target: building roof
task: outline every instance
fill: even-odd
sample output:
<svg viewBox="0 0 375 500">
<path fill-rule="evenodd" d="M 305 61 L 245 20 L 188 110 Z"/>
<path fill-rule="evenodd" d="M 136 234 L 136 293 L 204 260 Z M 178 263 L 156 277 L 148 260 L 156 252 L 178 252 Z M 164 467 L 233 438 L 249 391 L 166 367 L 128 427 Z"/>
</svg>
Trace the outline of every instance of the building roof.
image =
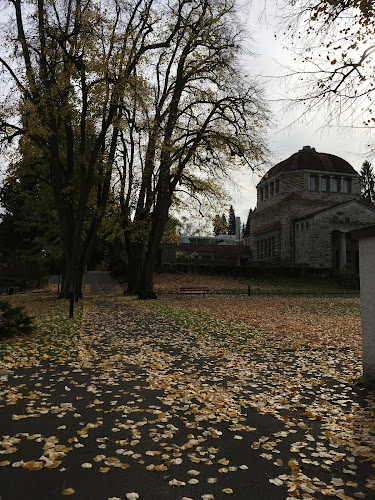
<svg viewBox="0 0 375 500">
<path fill-rule="evenodd" d="M 315 152 L 315 149 L 305 145 L 302 149 L 285 160 L 277 164 L 266 173 L 262 180 L 270 179 L 280 173 L 307 170 L 326 172 L 333 172 L 359 175 L 353 167 L 345 160 L 337 156 L 331 154 Z"/>
</svg>

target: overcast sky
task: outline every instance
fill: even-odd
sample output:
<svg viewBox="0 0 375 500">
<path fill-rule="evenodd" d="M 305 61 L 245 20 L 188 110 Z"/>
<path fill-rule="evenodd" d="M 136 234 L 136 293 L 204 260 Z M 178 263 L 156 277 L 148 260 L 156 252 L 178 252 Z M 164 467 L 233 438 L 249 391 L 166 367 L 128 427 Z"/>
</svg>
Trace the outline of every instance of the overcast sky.
<svg viewBox="0 0 375 500">
<path fill-rule="evenodd" d="M 286 96 L 286 88 L 279 79 L 271 80 L 266 88 L 274 119 L 276 125 L 270 130 L 269 141 L 269 146 L 272 152 L 272 165 L 287 158 L 308 144 L 317 151 L 337 155 L 348 161 L 358 172 L 364 160 L 368 158 L 365 153 L 368 140 L 361 129 L 336 127 L 322 128 L 324 121 L 323 114 L 312 117 L 306 116 L 301 120 L 293 123 L 303 111 L 284 113 L 279 112 L 281 105 L 275 101 Z M 249 25 L 254 38 L 253 50 L 258 54 L 255 58 L 248 58 L 249 72 L 254 73 L 254 68 L 262 74 L 278 76 L 282 74 L 282 65 L 292 65 L 293 58 L 290 52 L 283 45 L 281 40 L 274 37 L 278 20 L 273 15 L 273 0 L 267 0 L 267 23 L 259 20 L 256 10 L 260 3 L 253 2 L 254 12 L 249 18 Z M 256 191 L 255 186 L 260 177 L 244 172 L 237 177 L 242 188 L 239 193 L 236 189 L 232 192 L 236 216 L 240 216 L 242 222 L 246 222 L 248 210 L 256 206 Z"/>
</svg>

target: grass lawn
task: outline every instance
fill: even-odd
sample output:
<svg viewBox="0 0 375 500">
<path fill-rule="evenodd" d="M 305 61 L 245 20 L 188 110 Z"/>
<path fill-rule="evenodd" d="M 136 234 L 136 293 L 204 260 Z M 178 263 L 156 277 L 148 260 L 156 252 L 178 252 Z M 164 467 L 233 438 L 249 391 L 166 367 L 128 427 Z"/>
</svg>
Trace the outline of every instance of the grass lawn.
<svg viewBox="0 0 375 500">
<path fill-rule="evenodd" d="M 289 351 L 332 351 L 332 356 L 337 358 L 339 350 L 343 365 L 349 367 L 345 374 L 352 373 L 352 378 L 357 380 L 360 375 L 362 350 L 361 341 L 360 296 L 343 295 L 335 296 L 323 294 L 328 290 L 333 294 L 339 287 L 322 281 L 284 280 L 283 289 L 293 290 L 290 295 L 274 296 L 273 282 L 265 280 L 254 282 L 264 293 L 249 296 L 236 294 L 240 280 L 232 278 L 213 277 L 186 275 L 157 275 L 156 280 L 159 291 L 170 292 L 177 291 L 180 285 L 207 285 L 212 291 L 223 290 L 235 290 L 234 294 L 209 294 L 205 297 L 199 296 L 160 295 L 158 301 L 150 301 L 144 304 L 158 314 L 164 315 L 181 327 L 194 331 L 201 335 L 207 335 L 220 341 L 224 346 L 241 354 L 269 352 L 278 353 Z M 313 289 L 321 292 L 321 296 L 294 295 L 308 289 L 311 294 Z"/>
</svg>

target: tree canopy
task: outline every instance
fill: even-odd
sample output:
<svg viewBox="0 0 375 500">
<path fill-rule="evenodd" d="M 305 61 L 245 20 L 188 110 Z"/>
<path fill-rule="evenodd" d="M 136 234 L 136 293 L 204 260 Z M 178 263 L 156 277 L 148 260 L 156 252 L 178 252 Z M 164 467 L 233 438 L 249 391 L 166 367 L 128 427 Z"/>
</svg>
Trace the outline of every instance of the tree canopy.
<svg viewBox="0 0 375 500">
<path fill-rule="evenodd" d="M 171 207 L 189 209 L 195 201 L 200 208 L 203 199 L 220 198 L 224 181 L 230 178 L 233 170 L 243 165 L 253 168 L 266 154 L 264 134 L 268 116 L 260 88 L 254 80 L 245 76 L 239 63 L 242 48 L 243 32 L 237 18 L 235 0 L 197 0 L 170 4 L 169 22 L 179 23 L 179 30 L 168 46 L 154 51 L 147 59 L 147 67 L 138 66 L 138 71 L 148 76 L 128 99 L 124 99 L 117 166 L 123 226 L 129 259 L 129 292 L 135 291 L 144 298 L 153 297 L 152 268 Z"/>
<path fill-rule="evenodd" d="M 0 116 L 0 131 L 3 142 L 8 143 L 22 137 L 45 159 L 59 222 L 64 260 L 62 295 L 67 296 L 80 294 L 83 269 L 89 258 L 106 207 L 125 98 L 138 86 L 142 87 L 147 75 L 138 76 L 137 67 L 149 52 L 168 46 L 179 31 L 181 18 L 166 23 L 169 13 L 168 3 L 159 3 L 155 11 L 153 0 L 140 0 L 120 3 L 109 0 L 100 4 L 90 0 L 83 3 L 79 0 L 41 0 L 35 1 L 12 0 L 4 2 L 9 18 L 2 41 L 1 57 L 3 84 L 9 91 L 3 100 Z M 186 2 L 180 0 L 176 8 L 181 9 Z"/>
<path fill-rule="evenodd" d="M 301 63 L 298 71 L 290 70 L 293 83 L 288 86 L 292 89 L 294 101 L 306 103 L 309 110 L 326 108 L 329 112 L 326 116 L 327 125 L 337 120 L 346 124 L 367 127 L 374 125 L 375 119 L 373 104 L 375 88 L 375 74 L 373 70 L 375 51 L 375 8 L 373 3 L 366 0 L 341 1 L 337 0 L 286 0 L 285 27 L 284 34 L 289 36 L 289 45 L 295 60 Z"/>
<path fill-rule="evenodd" d="M 64 263 L 62 296 L 80 294 L 84 266 L 89 260 L 111 191 L 117 201 L 130 264 L 129 289 L 143 297 L 154 296 L 152 280 L 153 263 L 172 207 L 186 207 L 188 198 L 201 205 L 203 199 L 220 198 L 224 179 L 231 179 L 231 170 L 243 165 L 253 168 L 266 154 L 264 134 L 268 116 L 259 84 L 242 72 L 240 60 L 243 49 L 244 31 L 239 19 L 235 0 L 142 0 L 119 2 L 108 0 L 98 4 L 91 0 L 84 3 L 79 0 L 9 0 L 5 2 L 11 18 L 2 42 L 2 75 L 9 92 L 4 98 L 0 119 L 0 131 L 3 144 L 22 139 L 24 156 L 29 150 L 43 158 L 45 177 L 51 188 L 59 222 Z"/>
</svg>

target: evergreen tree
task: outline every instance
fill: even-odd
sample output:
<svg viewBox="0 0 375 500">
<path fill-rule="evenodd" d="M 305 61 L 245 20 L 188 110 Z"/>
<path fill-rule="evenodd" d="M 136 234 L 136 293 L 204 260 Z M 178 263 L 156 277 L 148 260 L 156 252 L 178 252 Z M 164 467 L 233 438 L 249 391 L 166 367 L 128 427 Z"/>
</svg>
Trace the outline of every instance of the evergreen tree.
<svg viewBox="0 0 375 500">
<path fill-rule="evenodd" d="M 375 204 L 375 176 L 371 164 L 367 160 L 363 162 L 362 167 L 360 172 L 361 176 L 361 193 L 363 198 Z"/>
<path fill-rule="evenodd" d="M 228 224 L 227 219 L 225 215 L 226 214 L 222 214 L 221 219 L 221 234 L 228 234 Z"/>
<path fill-rule="evenodd" d="M 228 234 L 231 235 L 235 235 L 236 233 L 236 219 L 235 212 L 232 205 L 231 204 L 229 211 L 228 231 Z"/>
<path fill-rule="evenodd" d="M 222 223 L 221 218 L 219 215 L 215 215 L 214 219 L 213 220 L 213 231 L 215 236 L 217 236 L 222 233 Z"/>
<path fill-rule="evenodd" d="M 246 237 L 250 235 L 250 230 L 251 218 L 252 212 L 253 212 L 251 208 L 250 208 L 247 219 L 246 224 L 244 227 L 244 236 Z"/>
</svg>

